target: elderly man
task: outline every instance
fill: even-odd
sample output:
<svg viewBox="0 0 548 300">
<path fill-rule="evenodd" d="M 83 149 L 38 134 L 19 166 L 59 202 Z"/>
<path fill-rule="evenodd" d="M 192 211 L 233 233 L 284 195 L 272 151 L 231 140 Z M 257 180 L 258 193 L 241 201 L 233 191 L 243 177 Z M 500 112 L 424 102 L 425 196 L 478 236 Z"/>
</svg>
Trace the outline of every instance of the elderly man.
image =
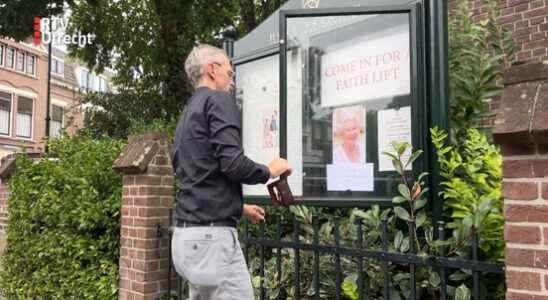
<svg viewBox="0 0 548 300">
<path fill-rule="evenodd" d="M 207 45 L 201 45 L 194 48 L 185 62 L 185 71 L 196 89 L 178 123 L 172 153 L 172 160 L 179 188 L 176 198 L 176 227 L 173 235 L 172 250 L 173 261 L 177 272 L 189 281 L 191 299 L 236 299 L 240 300 L 254 299 L 250 277 L 238 239 L 236 227 L 242 214 L 255 223 L 264 221 L 265 213 L 261 207 L 243 204 L 241 183 L 254 184 L 263 183 L 284 173 L 290 173 L 291 169 L 286 160 L 277 157 L 267 166 L 253 162 L 243 154 L 241 143 L 240 115 L 234 100 L 229 93 L 234 84 L 231 64 L 224 50 Z"/>
</svg>

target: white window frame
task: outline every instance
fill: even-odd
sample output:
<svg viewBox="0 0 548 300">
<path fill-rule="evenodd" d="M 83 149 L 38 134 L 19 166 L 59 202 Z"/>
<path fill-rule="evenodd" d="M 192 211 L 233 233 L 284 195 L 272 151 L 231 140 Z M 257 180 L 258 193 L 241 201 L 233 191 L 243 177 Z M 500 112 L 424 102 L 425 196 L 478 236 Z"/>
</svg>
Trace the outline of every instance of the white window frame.
<svg viewBox="0 0 548 300">
<path fill-rule="evenodd" d="M 11 137 L 12 126 L 13 122 L 13 104 L 14 94 L 13 92 L 8 90 L 0 89 L 0 92 L 2 92 L 6 93 L 10 95 L 10 109 L 9 114 L 10 114 L 9 118 L 8 129 L 8 133 L 6 133 L 0 132 L 0 136 L 5 137 Z"/>
<path fill-rule="evenodd" d="M 36 72 L 37 58 L 36 56 L 28 53 L 26 53 L 25 58 L 25 74 L 33 76 L 36 76 Z M 33 58 L 34 60 L 32 73 L 29 73 L 27 69 L 28 69 L 28 62 L 29 58 Z"/>
<path fill-rule="evenodd" d="M 24 74 L 26 74 L 26 58 L 27 54 L 26 52 L 17 50 L 16 53 L 15 58 L 15 62 L 14 69 L 18 72 Z M 18 55 L 21 54 L 23 55 L 23 60 L 22 67 L 23 65 L 23 70 L 18 70 Z"/>
<path fill-rule="evenodd" d="M 17 95 L 17 111 L 14 113 L 18 114 L 19 98 L 22 97 L 32 100 L 32 111 L 30 129 L 30 135 L 29 137 L 21 136 L 17 135 L 17 130 L 15 130 L 15 134 L 16 138 L 20 139 L 29 140 L 33 140 L 34 136 L 34 130 L 35 118 L 36 102 L 36 98 L 24 96 L 25 95 Z M 15 125 L 18 126 L 18 124 Z"/>
<path fill-rule="evenodd" d="M 79 85 L 82 90 L 87 91 L 87 84 L 88 78 L 90 73 L 89 70 L 82 68 L 80 70 L 80 76 L 79 74 L 80 80 Z M 82 76 L 83 74 L 84 71 L 86 73 L 86 77 Z"/>
<path fill-rule="evenodd" d="M 50 108 L 50 112 L 52 113 L 53 112 L 53 108 L 54 106 L 61 107 L 63 111 L 62 115 L 61 126 L 60 128 L 62 129 L 65 125 L 65 119 L 66 107 L 68 106 L 66 102 L 56 99 L 52 99 L 51 101 Z M 51 123 L 50 125 L 50 132 L 48 133 L 50 136 L 51 137 L 53 136 L 51 130 Z M 51 114 L 50 115 L 50 122 L 51 122 L 54 120 L 51 118 L 52 114 Z"/>
<path fill-rule="evenodd" d="M 15 70 L 16 60 L 16 52 L 17 52 L 15 48 L 10 47 L 6 47 L 6 53 L 5 58 L 6 56 L 5 64 L 6 68 L 12 69 Z M 11 67 L 7 65 L 8 59 L 8 52 L 12 52 L 13 54 L 11 61 Z"/>
<path fill-rule="evenodd" d="M 107 93 L 108 91 L 108 82 L 106 77 L 102 76 L 97 76 L 99 81 L 99 92 L 103 93 Z M 102 82 L 102 87 L 101 85 Z"/>
<path fill-rule="evenodd" d="M 52 66 L 52 71 L 52 73 L 56 75 L 57 76 L 64 77 L 64 73 L 65 65 L 64 60 L 56 57 L 52 57 L 52 65 L 55 65 L 54 69 Z M 60 62 L 61 63 L 63 64 L 63 71 L 61 72 L 60 73 L 58 67 Z"/>
<path fill-rule="evenodd" d="M 3 67 L 4 66 L 5 56 L 4 58 L 5 54 L 6 46 L 4 44 L 0 44 L 0 67 Z"/>
<path fill-rule="evenodd" d="M 95 81 L 96 75 L 95 75 L 91 72 L 87 73 L 89 74 L 87 78 L 88 79 L 87 82 L 86 86 L 88 91 L 96 91 L 95 86 Z"/>
</svg>

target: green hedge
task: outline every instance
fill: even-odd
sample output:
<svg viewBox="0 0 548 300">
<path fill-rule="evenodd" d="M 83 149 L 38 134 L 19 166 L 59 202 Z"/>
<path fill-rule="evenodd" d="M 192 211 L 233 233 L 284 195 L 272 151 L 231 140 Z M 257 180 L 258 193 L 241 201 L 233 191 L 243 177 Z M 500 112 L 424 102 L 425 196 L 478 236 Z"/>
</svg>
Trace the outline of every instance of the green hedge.
<svg viewBox="0 0 548 300">
<path fill-rule="evenodd" d="M 18 172 L 9 180 L 10 196 L 8 201 L 9 213 L 9 222 L 7 228 L 7 247 L 2 259 L 2 270 L 0 274 L 0 284 L 2 289 L 9 294 L 11 299 L 117 299 L 121 192 L 122 184 L 121 175 L 112 170 L 113 161 L 119 156 L 123 145 L 121 142 L 105 138 L 95 140 L 85 135 L 73 137 L 63 137 L 50 143 L 49 155 L 34 163 L 24 155 L 18 155 L 16 163 Z"/>
</svg>

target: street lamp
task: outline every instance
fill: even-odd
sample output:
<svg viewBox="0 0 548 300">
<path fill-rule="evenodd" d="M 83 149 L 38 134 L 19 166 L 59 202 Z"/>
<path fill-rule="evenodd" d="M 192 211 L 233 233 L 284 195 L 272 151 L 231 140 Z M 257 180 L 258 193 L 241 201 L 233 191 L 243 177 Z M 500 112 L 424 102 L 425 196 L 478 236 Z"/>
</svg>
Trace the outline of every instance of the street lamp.
<svg viewBox="0 0 548 300">
<path fill-rule="evenodd" d="M 45 133 L 44 137 L 46 140 L 44 152 L 48 152 L 48 144 L 50 129 L 50 114 L 51 92 L 51 73 L 52 51 L 52 43 L 53 43 L 51 22 L 52 21 L 48 22 L 49 29 L 49 33 L 51 37 L 48 46 L 48 64 L 47 89 L 46 108 L 45 129 Z M 51 0 L 49 4 L 50 5 L 49 10 L 49 18 L 51 19 Z"/>
</svg>

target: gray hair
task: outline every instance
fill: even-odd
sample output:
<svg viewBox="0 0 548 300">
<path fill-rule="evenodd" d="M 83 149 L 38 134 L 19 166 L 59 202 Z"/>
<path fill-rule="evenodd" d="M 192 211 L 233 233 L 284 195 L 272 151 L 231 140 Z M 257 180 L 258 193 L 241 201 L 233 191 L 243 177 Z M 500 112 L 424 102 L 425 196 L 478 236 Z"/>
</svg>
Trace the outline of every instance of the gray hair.
<svg viewBox="0 0 548 300">
<path fill-rule="evenodd" d="M 203 75 L 203 66 L 209 63 L 214 62 L 222 64 L 223 60 L 227 56 L 226 52 L 222 49 L 205 44 L 201 44 L 194 47 L 188 56 L 185 62 L 185 71 L 193 86 L 197 87 Z"/>
</svg>

